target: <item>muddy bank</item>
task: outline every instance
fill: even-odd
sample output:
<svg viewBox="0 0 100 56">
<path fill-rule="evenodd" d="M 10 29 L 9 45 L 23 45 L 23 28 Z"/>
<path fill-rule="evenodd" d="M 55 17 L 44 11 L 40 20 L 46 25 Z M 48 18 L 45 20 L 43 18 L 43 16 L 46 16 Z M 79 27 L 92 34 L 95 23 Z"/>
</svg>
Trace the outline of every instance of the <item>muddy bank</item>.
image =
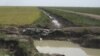
<svg viewBox="0 0 100 56">
<path fill-rule="evenodd" d="M 41 35 L 43 34 L 39 33 L 40 36 L 36 37 L 33 36 L 33 38 L 36 38 L 42 40 L 40 39 L 45 40 L 56 40 L 65 41 L 63 40 L 68 41 L 69 41 L 69 40 L 74 43 L 76 43 L 83 47 L 94 48 L 100 48 L 100 44 L 99 46 L 100 40 L 100 35 L 97 35 L 100 33 L 94 33 L 90 31 L 86 30 L 80 31 L 82 32 L 78 31 L 80 32 L 76 31 L 78 32 L 68 31 L 64 31 L 56 30 L 52 32 L 51 32 L 46 35 Z"/>
</svg>

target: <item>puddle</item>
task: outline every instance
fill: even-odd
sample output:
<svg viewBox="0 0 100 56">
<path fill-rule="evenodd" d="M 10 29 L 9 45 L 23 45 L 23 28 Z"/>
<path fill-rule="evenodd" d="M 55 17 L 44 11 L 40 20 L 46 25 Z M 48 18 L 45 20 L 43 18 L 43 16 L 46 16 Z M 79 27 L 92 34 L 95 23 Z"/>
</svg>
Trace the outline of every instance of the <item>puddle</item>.
<svg viewBox="0 0 100 56">
<path fill-rule="evenodd" d="M 59 54 L 67 56 L 88 56 L 87 53 L 76 44 L 73 43 L 69 41 L 64 41 L 50 40 L 45 40 L 39 41 L 35 40 L 34 43 L 37 49 L 40 53 L 53 54 Z"/>
<path fill-rule="evenodd" d="M 71 48 L 59 47 L 47 47 L 49 46 L 43 47 L 38 46 L 36 47 L 39 52 L 41 53 L 45 53 L 48 54 L 46 53 L 51 54 L 62 54 L 66 56 L 87 56 L 87 54 L 80 48 Z"/>
</svg>

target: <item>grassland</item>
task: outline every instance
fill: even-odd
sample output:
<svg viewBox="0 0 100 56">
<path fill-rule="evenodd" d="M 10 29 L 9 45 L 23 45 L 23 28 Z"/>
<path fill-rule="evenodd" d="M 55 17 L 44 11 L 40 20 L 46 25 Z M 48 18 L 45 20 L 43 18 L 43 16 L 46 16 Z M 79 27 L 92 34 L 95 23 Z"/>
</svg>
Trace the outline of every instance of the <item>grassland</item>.
<svg viewBox="0 0 100 56">
<path fill-rule="evenodd" d="M 69 7 L 65 8 L 61 8 L 59 9 L 70 10 L 78 12 L 87 13 L 100 15 L 100 7 L 96 7 L 92 8 L 93 7 Z"/>
<path fill-rule="evenodd" d="M 0 7 L 0 25 L 13 25 L 11 24 L 20 25 L 31 24 L 32 23 L 39 19 L 41 15 L 41 13 L 39 9 L 34 7 Z"/>
<path fill-rule="evenodd" d="M 76 15 L 78 14 L 64 12 L 62 8 L 62 12 L 61 10 L 56 10 L 55 8 L 51 9 L 49 8 L 47 8 L 45 9 L 52 13 L 60 16 L 72 22 L 76 25 L 81 26 L 100 26 L 100 21 L 89 17 L 88 16 Z"/>
</svg>

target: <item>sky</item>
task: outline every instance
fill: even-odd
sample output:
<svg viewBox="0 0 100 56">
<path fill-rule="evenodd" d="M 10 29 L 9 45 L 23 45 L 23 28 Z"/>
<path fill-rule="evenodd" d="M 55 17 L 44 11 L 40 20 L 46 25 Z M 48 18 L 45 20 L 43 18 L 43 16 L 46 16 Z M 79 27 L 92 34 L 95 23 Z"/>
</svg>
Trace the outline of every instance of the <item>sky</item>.
<svg viewBox="0 0 100 56">
<path fill-rule="evenodd" d="M 100 0 L 0 0 L 0 6 L 58 6 L 71 7 L 100 7 Z"/>
</svg>

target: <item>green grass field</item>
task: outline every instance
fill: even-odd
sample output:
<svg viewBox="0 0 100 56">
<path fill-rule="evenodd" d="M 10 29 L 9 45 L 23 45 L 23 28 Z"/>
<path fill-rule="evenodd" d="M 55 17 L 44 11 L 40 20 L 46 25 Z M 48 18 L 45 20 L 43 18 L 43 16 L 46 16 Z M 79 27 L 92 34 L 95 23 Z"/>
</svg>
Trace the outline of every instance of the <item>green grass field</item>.
<svg viewBox="0 0 100 56">
<path fill-rule="evenodd" d="M 65 7 L 61 8 L 58 9 L 60 9 L 69 10 L 78 12 L 87 13 L 100 15 L 100 7 L 93 7 L 95 8 L 91 7 L 69 7 L 63 8 Z"/>
<path fill-rule="evenodd" d="M 52 13 L 62 17 L 72 22 L 76 25 L 83 26 L 100 26 L 100 20 L 97 20 L 93 18 L 91 18 L 87 16 L 77 15 L 78 14 L 64 12 L 65 10 L 63 12 L 63 8 L 61 12 L 61 10 L 55 10 L 58 8 L 52 8 L 54 9 L 50 8 L 44 8 L 47 10 Z"/>
<path fill-rule="evenodd" d="M 38 8 L 32 7 L 0 7 L 0 25 L 21 25 L 30 24 L 34 22 L 40 18 L 41 14 L 40 10 Z"/>
</svg>

